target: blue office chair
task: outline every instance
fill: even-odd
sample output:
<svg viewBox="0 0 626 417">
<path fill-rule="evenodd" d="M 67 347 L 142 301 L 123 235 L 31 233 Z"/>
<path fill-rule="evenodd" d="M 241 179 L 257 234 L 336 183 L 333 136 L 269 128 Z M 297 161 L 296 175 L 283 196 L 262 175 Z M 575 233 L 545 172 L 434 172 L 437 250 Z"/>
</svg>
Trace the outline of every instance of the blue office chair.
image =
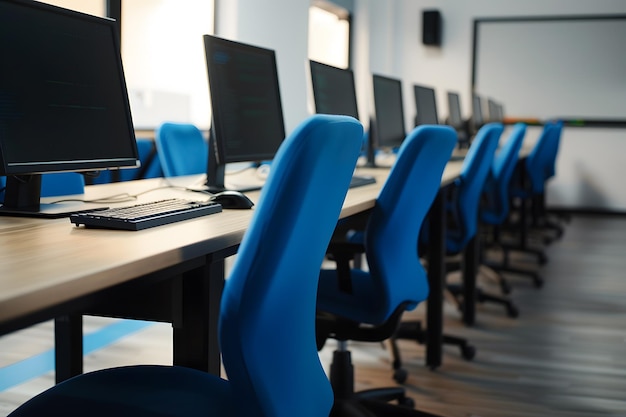
<svg viewBox="0 0 626 417">
<path fill-rule="evenodd" d="M 156 178 L 163 177 L 164 175 L 159 156 L 157 150 L 155 141 L 147 138 L 137 138 L 137 146 L 139 158 L 141 165 L 139 168 L 120 170 L 120 181 L 124 181 L 141 179 Z"/>
<path fill-rule="evenodd" d="M 157 149 L 163 172 L 165 177 L 200 174 L 207 172 L 208 151 L 208 143 L 203 136 L 201 131 L 195 126 L 191 124 L 165 122 L 157 129 L 155 139 Z"/>
<path fill-rule="evenodd" d="M 505 142 L 494 157 L 492 166 L 485 183 L 480 210 L 480 222 L 492 229 L 484 243 L 486 247 L 498 247 L 500 242 L 500 228 L 508 219 L 510 212 L 510 190 L 512 177 L 519 160 L 519 154 L 526 132 L 526 123 L 516 123 Z M 510 291 L 510 287 L 507 281 L 502 275 L 498 274 L 498 278 L 502 291 L 507 295 Z M 488 266 L 498 267 L 485 260 L 484 263 Z"/>
<path fill-rule="evenodd" d="M 545 187 L 549 180 L 555 176 L 556 172 L 556 165 L 563 127 L 563 120 L 553 121 L 550 132 L 550 140 L 546 152 L 546 156 L 543 162 L 543 169 L 536 167 L 529 167 L 533 169 L 533 174 L 528 173 L 531 177 L 532 203 L 533 210 L 532 217 L 532 223 L 535 228 L 549 230 L 556 233 L 553 237 L 546 236 L 543 241 L 549 244 L 553 240 L 561 237 L 564 231 L 561 225 L 553 221 L 549 218 L 545 204 Z"/>
<path fill-rule="evenodd" d="M 335 241 L 329 246 L 329 252 L 337 264 L 336 270 L 321 270 L 318 294 L 318 318 L 317 322 L 318 348 L 322 348 L 328 338 L 339 340 L 338 349 L 334 353 L 330 373 L 330 378 L 335 395 L 334 415 L 343 415 L 351 410 L 358 415 L 394 415 L 399 412 L 414 416 L 426 414 L 390 403 L 395 399 L 401 406 L 413 406 L 411 399 L 406 397 L 402 388 L 398 387 L 358 392 L 354 391 L 352 365 L 346 341 L 382 341 L 391 337 L 404 311 L 413 309 L 428 296 L 428 284 L 426 274 L 419 257 L 417 241 L 422 223 L 439 189 L 443 170 L 456 144 L 456 132 L 449 126 L 419 126 L 407 136 L 398 152 L 397 158 L 366 222 L 363 242 Z M 350 267 L 349 261 L 358 253 L 365 252 L 369 271 Z"/>
<path fill-rule="evenodd" d="M 445 237 L 446 254 L 450 259 L 461 254 L 477 235 L 480 197 L 488 174 L 490 170 L 496 149 L 504 126 L 498 123 L 490 123 L 482 126 L 479 130 L 471 144 L 462 165 L 460 176 L 454 183 L 449 191 L 446 204 L 447 218 L 446 239 Z M 405 320 L 400 323 L 391 340 L 394 368 L 397 374 L 402 368 L 402 363 L 397 346 L 397 339 L 407 339 L 422 343 L 426 342 L 420 322 Z M 447 344 L 458 345 L 466 359 L 472 359 L 475 353 L 473 348 L 464 338 L 444 335 L 443 342 Z M 462 286 L 449 284 L 447 288 L 455 297 L 459 304 L 464 291 Z M 428 222 L 420 233 L 420 245 L 425 247 L 428 243 Z M 476 300 L 483 301 L 493 298 L 496 302 L 501 298 L 485 294 L 481 291 L 476 291 Z M 460 268 L 459 262 L 447 262 L 448 271 Z M 477 271 L 472 271 L 473 276 Z M 503 299 L 505 303 L 509 300 Z"/>
<path fill-rule="evenodd" d="M 523 164 L 519 165 L 515 172 L 511 185 L 510 194 L 516 205 L 513 209 L 516 213 L 517 221 L 507 224 L 518 239 L 517 243 L 499 243 L 503 251 L 503 260 L 501 264 L 492 266 L 495 270 L 513 273 L 517 275 L 529 277 L 537 288 L 543 286 L 543 280 L 535 270 L 521 267 L 513 266 L 510 261 L 510 252 L 517 252 L 524 253 L 535 257 L 540 265 L 545 264 L 548 259 L 542 247 L 530 244 L 528 237 L 533 225 L 528 220 L 528 213 L 534 214 L 536 224 L 539 215 L 545 213 L 544 200 L 545 186 L 548 180 L 555 175 L 555 167 L 562 126 L 562 122 L 550 122 L 545 124 L 539 137 Z"/>
<path fill-rule="evenodd" d="M 493 167 L 497 146 L 504 128 L 501 123 L 487 123 L 480 129 L 465 158 L 460 177 L 456 182 L 451 194 L 451 198 L 449 202 L 449 220 L 446 238 L 446 248 L 448 256 L 455 256 L 463 253 L 473 239 L 478 239 L 474 244 L 480 248 L 479 233 L 481 198 Z M 508 297 L 488 293 L 477 287 L 475 291 L 475 299 L 479 302 L 491 302 L 503 305 L 509 317 L 517 317 L 519 313 L 518 309 Z M 450 284 L 446 287 L 455 297 L 461 309 L 463 308 L 464 297 L 466 293 L 463 284 Z M 460 269 L 461 265 L 455 262 L 449 264 L 451 269 Z M 468 320 L 464 317 L 465 324 L 472 324 L 473 318 Z M 477 271 L 470 272 L 475 276 Z"/>
<path fill-rule="evenodd" d="M 319 268 L 340 213 L 360 149 L 363 129 L 358 120 L 345 116 L 316 115 L 303 122 L 281 145 L 241 245 L 230 276 L 226 281 L 221 303 L 220 324 L 220 345 L 228 380 L 190 368 L 171 366 L 131 366 L 102 370 L 80 375 L 57 385 L 30 400 L 12 413 L 11 417 L 38 416 L 220 416 L 327 417 L 333 402 L 332 389 L 321 365 L 316 348 L 315 331 L 315 307 Z"/>
</svg>

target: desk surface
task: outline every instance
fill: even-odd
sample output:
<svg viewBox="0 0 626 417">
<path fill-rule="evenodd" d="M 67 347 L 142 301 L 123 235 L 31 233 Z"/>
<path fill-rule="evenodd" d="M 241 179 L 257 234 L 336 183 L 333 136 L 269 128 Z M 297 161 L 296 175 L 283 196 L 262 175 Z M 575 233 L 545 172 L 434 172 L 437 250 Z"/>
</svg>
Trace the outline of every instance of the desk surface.
<svg viewBox="0 0 626 417">
<path fill-rule="evenodd" d="M 136 232 L 77 228 L 66 219 L 38 219 L 0 216 L 0 334 L 16 329 L 8 323 L 31 316 L 35 317 L 30 324 L 46 319 L 35 314 L 61 304 L 137 278 L 144 275 L 169 268 L 195 258 L 237 246 L 240 242 L 251 218 L 252 210 L 225 210 L 217 214 Z M 388 173 L 388 169 L 360 169 L 359 173 L 373 175 L 378 179 L 376 184 L 350 189 L 340 217 L 347 217 L 371 209 Z M 108 197 L 121 192 L 135 194 L 167 185 L 163 178 L 86 187 L 84 198 L 89 199 Z M 148 201 L 170 196 L 194 199 L 202 198 L 202 194 L 171 188 L 162 188 L 139 196 L 137 202 Z M 447 184 L 459 175 L 461 162 L 450 162 L 444 174 L 441 184 Z M 191 184 L 193 179 L 177 178 L 176 184 Z M 246 193 L 253 201 L 258 199 L 259 192 Z M 125 202 L 118 205 L 130 205 L 136 202 Z"/>
</svg>

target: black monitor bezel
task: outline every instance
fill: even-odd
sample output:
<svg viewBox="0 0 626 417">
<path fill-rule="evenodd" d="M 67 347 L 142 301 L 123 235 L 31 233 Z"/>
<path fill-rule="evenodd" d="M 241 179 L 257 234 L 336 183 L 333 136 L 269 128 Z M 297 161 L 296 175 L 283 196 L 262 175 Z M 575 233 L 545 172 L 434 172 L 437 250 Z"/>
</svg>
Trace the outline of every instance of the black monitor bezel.
<svg viewBox="0 0 626 417">
<path fill-rule="evenodd" d="M 472 120 L 475 129 L 479 129 L 484 123 L 484 119 L 482 105 L 482 97 L 474 92 L 472 95 Z"/>
<path fill-rule="evenodd" d="M 62 22 L 55 21 L 56 17 L 73 19 L 77 21 L 100 26 L 110 33 L 111 52 L 115 60 L 110 62 L 117 72 L 115 80 L 108 80 L 117 84 L 120 101 L 115 104 L 120 106 L 117 111 L 123 115 L 122 129 L 114 133 L 128 141 L 124 146 L 123 152 L 116 156 L 95 157 L 87 147 L 84 156 L 74 154 L 65 158 L 58 156 L 50 162 L 39 156 L 36 161 L 11 160 L 11 154 L 7 158 L 6 137 L 0 137 L 0 175 L 7 176 L 4 200 L 0 209 L 0 215 L 51 218 L 66 217 L 75 212 L 103 208 L 80 202 L 41 204 L 41 182 L 43 174 L 61 172 L 79 172 L 98 171 L 103 169 L 114 170 L 125 168 L 135 168 L 140 166 L 139 158 L 127 87 L 122 64 L 118 24 L 115 20 L 91 15 L 39 2 L 24 0 L 4 0 L 2 5 L 13 9 L 5 9 L 4 17 L 17 14 L 20 24 L 29 23 L 28 19 L 20 15 L 33 11 L 31 23 L 33 33 L 42 36 L 42 40 L 49 40 L 41 33 L 40 11 L 48 15 L 57 26 L 52 27 L 67 29 Z M 78 136 L 73 143 L 89 143 L 90 133 Z M 48 137 L 53 128 L 45 124 L 46 131 L 41 133 L 41 137 Z"/>
<path fill-rule="evenodd" d="M 350 104 L 353 108 L 354 112 L 345 112 L 333 113 L 336 114 L 340 114 L 354 117 L 355 119 L 359 119 L 358 103 L 357 102 L 355 80 L 353 71 L 349 68 L 341 68 L 333 66 L 313 60 L 309 60 L 310 77 L 315 111 L 317 113 L 321 113 L 320 109 L 320 99 L 319 95 L 320 87 L 318 79 L 316 74 L 319 69 L 336 75 L 348 76 L 351 92 L 350 99 Z"/>
<path fill-rule="evenodd" d="M 394 149 L 400 147 L 406 136 L 406 131 L 404 113 L 404 107 L 402 91 L 402 82 L 400 79 L 378 74 L 372 74 L 372 85 L 374 109 L 375 142 L 374 146 L 379 149 Z M 388 140 L 381 135 L 381 106 L 387 107 L 390 105 L 397 105 L 397 109 L 400 115 L 401 123 L 399 126 L 398 135 L 392 140 Z M 377 81 L 380 81 L 391 84 L 397 89 L 398 96 L 394 98 L 395 103 L 383 102 L 381 97 L 377 93 Z"/>
<path fill-rule="evenodd" d="M 452 91 L 447 91 L 448 110 L 449 114 L 448 117 L 450 126 L 454 127 L 455 129 L 459 129 L 463 127 L 463 121 L 461 109 L 460 104 L 460 96 L 458 92 Z M 454 120 L 453 115 L 454 114 L 458 115 L 458 119 Z"/>
<path fill-rule="evenodd" d="M 210 140 L 212 143 L 209 149 L 215 152 L 215 161 L 218 165 L 222 166 L 229 163 L 244 162 L 260 162 L 273 159 L 277 150 L 285 137 L 285 127 L 283 109 L 280 91 L 275 50 L 238 42 L 212 35 L 203 35 L 210 97 L 212 104 L 212 122 Z M 220 105 L 215 105 L 221 98 L 217 96 L 217 89 L 212 89 L 211 85 L 217 82 L 215 75 L 211 69 L 211 63 L 209 59 L 210 49 L 216 46 L 225 46 L 246 53 L 262 54 L 271 60 L 274 82 L 273 90 L 277 100 L 276 104 L 279 111 L 279 117 L 276 121 L 280 123 L 281 137 L 280 142 L 276 142 L 276 146 L 266 152 L 260 153 L 244 153 L 234 154 L 227 151 L 223 134 L 224 128 L 222 121 L 224 117 L 224 110 Z"/>
<path fill-rule="evenodd" d="M 501 122 L 502 118 L 500 114 L 499 105 L 500 105 L 496 100 L 492 98 L 488 98 L 487 100 L 489 119 L 490 122 Z"/>
<path fill-rule="evenodd" d="M 416 114 L 415 125 L 417 126 L 425 124 L 439 124 L 439 118 L 437 109 L 435 89 L 429 86 L 417 84 L 414 84 L 413 89 L 416 108 Z M 419 109 L 419 103 L 418 96 L 420 93 L 420 91 L 427 92 L 432 95 L 433 107 L 435 119 L 436 123 L 426 122 L 422 122 Z"/>
<path fill-rule="evenodd" d="M 58 172 L 79 172 L 96 171 L 104 169 L 114 170 L 124 168 L 139 168 L 139 158 L 127 89 L 122 63 L 120 49 L 119 29 L 116 20 L 95 16 L 43 3 L 21 0 L 3 0 L 4 4 L 11 3 L 26 8 L 35 9 L 97 24 L 107 27 L 111 34 L 114 45 L 114 51 L 119 58 L 116 67 L 124 100 L 121 104 L 124 108 L 127 119 L 126 124 L 128 128 L 128 138 L 131 143 L 130 149 L 133 154 L 122 158 L 106 158 L 77 160 L 35 161 L 26 163 L 22 162 L 17 165 L 7 160 L 3 147 L 3 141 L 0 136 L 0 175 L 12 176 L 17 175 L 35 175 Z"/>
</svg>

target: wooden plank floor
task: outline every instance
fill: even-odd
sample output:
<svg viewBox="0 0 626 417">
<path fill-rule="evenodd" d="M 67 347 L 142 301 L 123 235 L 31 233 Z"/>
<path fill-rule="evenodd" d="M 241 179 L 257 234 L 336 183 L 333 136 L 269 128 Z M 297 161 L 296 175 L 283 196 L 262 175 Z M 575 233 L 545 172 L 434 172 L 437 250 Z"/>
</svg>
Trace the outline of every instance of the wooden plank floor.
<svg viewBox="0 0 626 417">
<path fill-rule="evenodd" d="M 409 395 L 415 399 L 417 408 L 449 417 L 541 416 L 550 417 L 587 417 L 626 416 L 626 217 L 574 216 L 562 239 L 547 247 L 546 252 L 551 260 L 539 270 L 545 279 L 544 287 L 536 290 L 526 278 L 508 275 L 513 287 L 512 297 L 521 311 L 518 319 L 509 319 L 500 305 L 479 305 L 476 325 L 470 328 L 461 324 L 456 307 L 447 302 L 445 329 L 446 333 L 467 337 L 478 351 L 472 362 L 462 360 L 456 347 L 446 347 L 442 366 L 433 372 L 424 366 L 424 347 L 410 341 L 399 341 L 409 378 L 405 385 Z M 86 370 L 133 363 L 171 363 L 171 328 L 164 324 L 156 324 L 86 356 Z M 352 344 L 358 389 L 393 385 L 389 353 L 381 344 Z M 52 327 L 49 322 L 0 339 L 0 368 L 52 348 Z M 0 416 L 4 416 L 28 398 L 52 384 L 53 372 L 48 373 L 0 392 Z M 86 318 L 86 333 L 110 324 L 110 319 Z M 320 354 L 327 367 L 334 346 L 331 340 Z M 407 319 L 424 317 L 421 305 L 416 311 L 407 315 Z M 498 290 L 487 279 L 480 281 L 484 288 Z"/>
</svg>

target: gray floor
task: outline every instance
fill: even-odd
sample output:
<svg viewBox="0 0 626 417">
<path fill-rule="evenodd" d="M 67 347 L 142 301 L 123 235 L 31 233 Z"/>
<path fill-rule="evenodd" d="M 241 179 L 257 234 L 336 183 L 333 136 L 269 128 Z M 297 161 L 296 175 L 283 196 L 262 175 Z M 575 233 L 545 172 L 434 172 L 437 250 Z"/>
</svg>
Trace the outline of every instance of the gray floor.
<svg viewBox="0 0 626 417">
<path fill-rule="evenodd" d="M 546 248 L 550 261 L 540 270 L 546 281 L 542 289 L 535 289 L 527 279 L 510 275 L 509 279 L 514 288 L 511 295 L 521 312 L 519 319 L 509 319 L 500 305 L 479 305 L 476 325 L 471 328 L 464 327 L 453 302 L 446 305 L 446 332 L 467 337 L 477 349 L 477 356 L 471 363 L 461 359 L 456 347 L 446 347 L 443 365 L 434 372 L 424 367 L 424 347 L 410 341 L 399 341 L 409 378 L 406 384 L 408 394 L 416 400 L 417 408 L 451 417 L 531 416 L 572 417 L 626 416 L 626 257 L 626 217 L 574 216 L 563 238 Z M 171 363 L 170 327 L 165 324 L 154 324 L 109 346 L 90 353 L 85 360 L 87 370 L 132 363 Z M 0 339 L 0 368 L 52 349 L 52 327 L 49 322 Z M 392 385 L 389 351 L 379 344 L 360 344 L 353 347 L 358 388 Z M 53 373 L 48 373 L 0 392 L 0 415 L 5 415 L 31 396 L 52 385 Z M 113 324 L 110 319 L 86 318 L 85 332 L 89 333 Z M 330 342 L 320 355 L 326 365 L 334 346 Z M 486 289 L 497 290 L 486 274 L 481 281 Z M 421 305 L 409 318 L 422 318 L 424 309 Z"/>
</svg>

